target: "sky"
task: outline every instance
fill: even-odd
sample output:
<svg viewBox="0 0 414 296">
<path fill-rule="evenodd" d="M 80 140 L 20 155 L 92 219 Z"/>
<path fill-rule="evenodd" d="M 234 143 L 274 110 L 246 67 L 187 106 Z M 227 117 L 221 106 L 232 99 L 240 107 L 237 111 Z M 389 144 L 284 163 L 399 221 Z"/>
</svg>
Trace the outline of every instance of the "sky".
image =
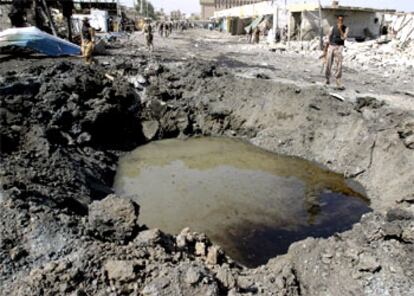
<svg viewBox="0 0 414 296">
<path fill-rule="evenodd" d="M 393 9 L 408 11 L 414 11 L 414 0 L 339 0 L 341 5 L 345 5 L 364 7 L 386 8 Z M 199 0 L 149 0 L 156 8 L 158 10 L 163 7 L 166 12 L 173 10 L 179 9 L 183 12 L 189 14 L 193 12 L 200 13 L 200 9 Z M 313 2 L 317 2 L 317 0 L 300 1 L 296 0 L 288 0 L 288 3 L 294 3 L 298 2 L 300 3 L 307 2 L 311 3 Z M 330 4 L 333 0 L 322 0 L 322 4 Z M 131 3 L 134 0 L 123 0 Z"/>
</svg>

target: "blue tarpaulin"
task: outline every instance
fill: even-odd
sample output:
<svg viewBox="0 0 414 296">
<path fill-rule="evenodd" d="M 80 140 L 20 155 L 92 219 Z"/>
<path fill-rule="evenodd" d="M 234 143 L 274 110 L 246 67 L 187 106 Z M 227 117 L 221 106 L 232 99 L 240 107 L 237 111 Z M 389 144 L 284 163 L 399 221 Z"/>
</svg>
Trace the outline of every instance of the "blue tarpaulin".
<svg viewBox="0 0 414 296">
<path fill-rule="evenodd" d="M 80 55 L 80 47 L 77 45 L 65 40 L 44 32 L 35 27 L 26 27 L 24 28 L 13 28 L 0 32 L 0 48 L 15 47 L 27 48 L 46 55 L 49 56 L 57 56 Z"/>
</svg>

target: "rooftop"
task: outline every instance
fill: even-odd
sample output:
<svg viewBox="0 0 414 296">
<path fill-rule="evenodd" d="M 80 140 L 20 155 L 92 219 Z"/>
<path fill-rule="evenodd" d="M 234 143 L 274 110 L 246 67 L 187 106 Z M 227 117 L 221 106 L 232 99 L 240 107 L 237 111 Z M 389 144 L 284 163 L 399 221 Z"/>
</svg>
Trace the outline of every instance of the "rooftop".
<svg viewBox="0 0 414 296">
<path fill-rule="evenodd" d="M 362 7 L 346 6 L 334 6 L 326 5 L 321 7 L 324 10 L 330 10 L 351 11 L 372 12 L 395 12 L 395 10 L 391 10 L 379 9 Z M 293 4 L 288 7 L 290 12 L 312 11 L 318 10 L 319 8 L 319 4 L 315 3 L 306 3 L 304 4 Z"/>
</svg>

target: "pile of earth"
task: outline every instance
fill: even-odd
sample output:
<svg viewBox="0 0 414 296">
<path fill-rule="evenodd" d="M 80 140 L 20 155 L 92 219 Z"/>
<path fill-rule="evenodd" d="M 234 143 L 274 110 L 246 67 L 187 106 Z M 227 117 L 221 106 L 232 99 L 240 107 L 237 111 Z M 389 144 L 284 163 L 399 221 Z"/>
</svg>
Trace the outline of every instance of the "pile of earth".
<svg viewBox="0 0 414 296">
<path fill-rule="evenodd" d="M 9 71 L 0 80 L 1 185 L 0 206 L 0 292 L 5 295 L 222 295 L 257 294 L 275 295 L 362 294 L 379 295 L 413 293 L 414 216 L 410 200 L 384 213 L 369 213 L 352 230 L 324 240 L 311 238 L 294 244 L 286 255 L 270 260 L 268 264 L 256 269 L 247 269 L 229 258 L 204 235 L 185 229 L 175 237 L 139 224 L 139 204 L 114 196 L 111 189 L 118 159 L 121 154 L 154 139 L 200 135 L 234 135 L 251 138 L 257 135 L 259 128 L 246 128 L 245 121 L 221 103 L 223 96 L 207 97 L 199 93 L 219 77 L 226 81 L 232 81 L 231 75 L 211 64 L 190 62 L 181 64 L 173 69 L 145 59 L 134 59 L 89 67 L 66 62 L 48 66 L 32 66 L 19 72 Z"/>
</svg>

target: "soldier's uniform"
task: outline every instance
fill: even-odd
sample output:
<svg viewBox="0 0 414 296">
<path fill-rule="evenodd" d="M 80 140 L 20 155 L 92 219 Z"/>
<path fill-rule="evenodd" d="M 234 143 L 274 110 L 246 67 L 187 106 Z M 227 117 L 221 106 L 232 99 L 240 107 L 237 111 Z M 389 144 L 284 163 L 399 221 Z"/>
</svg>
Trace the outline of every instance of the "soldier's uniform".
<svg viewBox="0 0 414 296">
<path fill-rule="evenodd" d="M 92 55 L 94 48 L 94 40 L 93 42 L 94 36 L 94 30 L 90 25 L 88 20 L 84 18 L 82 29 L 82 44 L 81 48 L 83 57 L 84 57 L 86 65 L 87 64 L 91 64 L 92 60 Z"/>
<path fill-rule="evenodd" d="M 343 57 L 343 53 L 345 42 L 344 36 L 348 36 L 349 28 L 342 24 L 341 32 L 337 26 L 332 27 L 329 34 L 329 45 L 327 53 L 326 66 L 325 76 L 326 78 L 326 83 L 329 84 L 331 76 L 332 69 L 334 62 L 336 65 L 336 69 L 335 76 L 338 86 L 342 87 L 341 85 Z"/>
</svg>

